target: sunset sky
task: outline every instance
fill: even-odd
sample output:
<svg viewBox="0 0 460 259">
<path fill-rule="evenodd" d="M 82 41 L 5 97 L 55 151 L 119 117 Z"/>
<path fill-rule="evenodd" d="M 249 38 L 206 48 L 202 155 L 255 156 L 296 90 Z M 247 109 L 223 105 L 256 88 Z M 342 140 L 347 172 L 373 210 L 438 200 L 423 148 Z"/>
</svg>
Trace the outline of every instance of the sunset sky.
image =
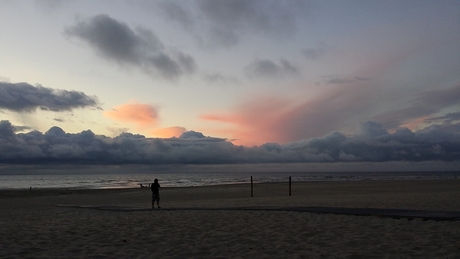
<svg viewBox="0 0 460 259">
<path fill-rule="evenodd" d="M 2 143 L 0 161 L 8 162 L 35 161 L 60 157 L 65 153 L 65 159 L 88 157 L 95 152 L 101 156 L 114 155 L 96 142 L 111 145 L 123 137 L 134 139 L 144 137 L 139 146 L 155 147 L 155 152 L 143 151 L 140 160 L 154 157 L 160 161 L 191 163 L 213 160 L 224 163 L 241 162 L 255 162 L 364 161 L 390 161 L 458 160 L 460 151 L 460 1 L 390 1 L 273 1 L 269 0 L 125 1 L 44 1 L 0 1 L 0 139 Z M 52 134 L 68 137 L 63 143 L 50 140 Z M 213 146 L 202 154 L 190 147 Z M 167 151 L 161 159 L 152 153 L 168 150 L 172 146 L 176 152 Z M 73 139 L 91 139 L 90 144 Z M 200 158 L 189 158 L 189 151 Z"/>
</svg>

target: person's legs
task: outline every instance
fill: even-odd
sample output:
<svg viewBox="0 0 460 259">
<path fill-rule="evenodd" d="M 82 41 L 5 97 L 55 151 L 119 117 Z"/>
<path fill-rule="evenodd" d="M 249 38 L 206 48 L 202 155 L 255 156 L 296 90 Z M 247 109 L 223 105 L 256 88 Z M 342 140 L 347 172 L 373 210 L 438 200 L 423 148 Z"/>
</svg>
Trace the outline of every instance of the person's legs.
<svg viewBox="0 0 460 259">
<path fill-rule="evenodd" d="M 159 204 L 160 199 L 159 194 L 152 194 L 152 208 L 154 208 L 154 204 L 156 200 L 158 208 L 161 208 Z"/>
</svg>

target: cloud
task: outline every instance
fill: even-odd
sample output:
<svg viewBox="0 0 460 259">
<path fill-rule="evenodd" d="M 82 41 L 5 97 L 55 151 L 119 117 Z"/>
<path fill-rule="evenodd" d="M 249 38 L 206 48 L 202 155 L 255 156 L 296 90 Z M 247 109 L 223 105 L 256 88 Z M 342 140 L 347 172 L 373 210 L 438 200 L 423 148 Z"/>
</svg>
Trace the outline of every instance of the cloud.
<svg viewBox="0 0 460 259">
<path fill-rule="evenodd" d="M 355 123 L 371 119 L 394 131 L 402 127 L 406 127 L 415 130 L 426 127 L 429 119 L 445 109 L 451 109 L 460 105 L 459 86 L 455 86 L 451 88 L 423 92 L 414 98 L 406 101 L 408 107 L 392 110 L 382 114 L 379 106 L 386 104 L 386 99 L 381 97 L 375 86 L 376 82 L 372 80 L 356 80 L 355 82 L 332 88 L 322 92 L 313 99 L 296 104 L 295 100 L 283 98 L 278 96 L 264 97 L 254 95 L 236 105 L 232 111 L 223 113 L 215 112 L 204 114 L 200 118 L 210 121 L 214 121 L 223 127 L 211 132 L 215 134 L 224 134 L 235 141 L 232 143 L 247 145 L 260 145 L 268 141 L 272 141 L 280 143 L 287 143 L 303 139 L 318 137 L 330 132 L 346 128 L 353 133 Z M 445 131 L 450 123 L 449 132 L 455 132 L 456 128 L 453 124 L 458 121 L 448 119 L 457 118 L 458 114 L 452 113 L 445 117 L 433 117 L 443 121 L 439 122 Z"/>
<path fill-rule="evenodd" d="M 241 81 L 237 78 L 233 76 L 225 75 L 221 73 L 215 72 L 217 73 L 203 73 L 202 77 L 205 82 L 215 85 L 215 84 L 224 85 L 230 85 L 241 84 Z"/>
<path fill-rule="evenodd" d="M 192 29 L 195 23 L 194 19 L 188 9 L 187 9 L 180 4 L 180 2 L 177 2 L 169 0 L 168 1 L 164 1 L 160 2 L 157 3 L 160 10 L 161 8 L 162 12 L 162 13 L 166 19 L 177 22 L 178 23 L 182 26 L 187 29 Z M 184 3 L 183 1 L 182 4 Z"/>
<path fill-rule="evenodd" d="M 368 62 L 348 76 L 334 77 L 329 86 L 313 91 L 315 96 L 300 95 L 287 101 L 287 105 L 280 107 L 268 105 L 266 100 L 256 95 L 239 103 L 229 112 L 204 114 L 203 119 L 214 119 L 221 128 L 212 133 L 226 134 L 230 138 L 246 145 L 259 145 L 268 141 L 284 143 L 321 136 L 329 132 L 340 130 L 348 134 L 353 133 L 357 124 L 370 120 L 378 122 L 393 131 L 416 119 L 423 121 L 446 110 L 450 111 L 458 107 L 460 86 L 458 84 L 449 88 L 441 84 L 437 90 L 425 92 L 420 91 L 421 87 L 425 89 L 433 86 L 427 85 L 418 86 L 392 78 L 395 73 L 399 75 L 398 68 L 425 50 L 408 46 L 388 55 L 378 56 Z M 259 69 L 266 67 L 256 62 L 252 71 L 277 71 L 273 64 L 266 62 L 268 69 Z M 257 110 L 243 109 L 249 104 L 256 106 L 265 107 L 266 110 Z M 414 98 L 412 94 L 401 94 L 401 91 L 411 93 L 417 90 L 421 93 Z M 427 126 L 419 123 L 419 127 L 410 127 L 411 131 Z M 283 96 L 276 96 L 272 98 L 282 100 Z M 270 114 L 270 119 L 265 119 L 266 114 Z"/>
<path fill-rule="evenodd" d="M 26 132 L 34 130 L 35 129 L 28 126 L 13 126 L 14 132 Z"/>
<path fill-rule="evenodd" d="M 109 60 L 125 66 L 137 67 L 147 74 L 168 79 L 176 79 L 183 75 L 194 73 L 197 67 L 194 58 L 189 55 L 165 46 L 157 36 L 152 31 L 139 27 L 133 30 L 127 25 L 104 14 L 100 14 L 83 21 L 79 21 L 73 26 L 66 28 L 65 33 L 70 36 L 78 38 L 86 42 L 101 56 Z"/>
<path fill-rule="evenodd" d="M 454 105 L 460 104 L 460 83 L 454 86 L 446 89 L 433 90 L 425 92 L 417 98 L 417 104 L 422 105 L 428 105 L 432 109 L 440 109 Z"/>
<path fill-rule="evenodd" d="M 354 83 L 362 81 L 367 81 L 372 80 L 371 78 L 359 77 L 354 77 L 348 78 L 350 77 L 331 76 L 325 76 L 323 82 L 327 84 L 347 84 Z"/>
<path fill-rule="evenodd" d="M 135 126 L 137 131 L 140 131 L 150 137 L 161 138 L 176 138 L 181 136 L 187 129 L 183 127 L 177 126 L 158 128 L 157 127 L 160 122 L 159 108 L 154 105 L 140 103 L 136 101 L 130 101 L 132 102 L 117 106 L 112 109 L 103 112 L 104 116 L 115 121 L 123 123 L 124 127 L 127 124 Z M 108 130 L 115 134 L 125 133 L 129 131 L 129 127 L 125 127 L 123 128 L 108 128 Z"/>
<path fill-rule="evenodd" d="M 379 124 L 375 122 L 368 122 L 364 124 L 360 133 L 353 136 L 346 136 L 339 132 L 333 132 L 322 137 L 303 140 L 285 144 L 271 143 L 251 147 L 237 146 L 221 138 L 206 137 L 202 133 L 193 131 L 185 132 L 178 138 L 147 138 L 141 135 L 125 133 L 113 138 L 97 135 L 89 130 L 74 134 L 67 133 L 58 127 L 53 127 L 43 134 L 37 131 L 26 133 L 15 133 L 15 127 L 8 121 L 0 121 L 0 163 L 7 164 L 46 164 L 50 163 L 75 164 L 224 164 L 247 163 L 286 163 L 315 162 L 379 162 L 402 161 L 460 161 L 460 132 L 453 133 L 445 131 L 440 126 L 432 126 L 422 130 L 414 132 L 408 129 L 400 129 L 393 133 L 389 133 Z"/>
<path fill-rule="evenodd" d="M 189 148 L 194 147 L 212 146 L 217 145 L 232 146 L 232 144 L 224 139 L 220 138 L 205 136 L 200 132 L 192 131 L 185 131 L 177 138 L 171 138 L 163 139 L 167 142 L 176 147 L 185 147 Z M 199 154 L 204 158 L 206 154 Z M 222 147 L 217 147 L 220 148 Z"/>
<path fill-rule="evenodd" d="M 1 121 L 0 122 L 0 135 L 2 139 L 11 139 L 15 138 L 15 127 L 8 121 L 3 120 Z"/>
<path fill-rule="evenodd" d="M 367 82 L 357 82 L 346 87 L 336 87 L 323 91 L 313 99 L 302 101 L 284 98 L 280 96 L 262 97 L 255 95 L 241 101 L 230 113 L 222 114 L 210 113 L 201 118 L 208 119 L 216 116 L 222 122 L 232 123 L 227 127 L 227 135 L 243 144 L 255 144 L 259 145 L 267 141 L 272 141 L 283 143 L 320 136 L 324 134 L 341 128 L 348 124 L 352 123 L 373 114 L 372 106 L 379 94 L 370 87 Z"/>
<path fill-rule="evenodd" d="M 116 136 L 117 136 L 123 133 L 128 132 L 130 131 L 128 127 L 107 127 L 107 129 L 111 134 L 109 135 Z"/>
<path fill-rule="evenodd" d="M 103 112 L 103 115 L 108 118 L 112 119 L 116 121 L 131 123 L 136 125 L 141 128 L 151 127 L 155 126 L 158 122 L 158 108 L 148 104 L 144 104 L 133 101 L 133 102 L 117 106 L 113 109 Z"/>
<path fill-rule="evenodd" d="M 408 124 L 415 121 L 418 123 L 412 123 L 412 127 L 414 128 L 422 126 L 428 122 L 429 118 L 447 108 L 454 107 L 460 105 L 460 84 L 446 89 L 432 90 L 421 93 L 409 102 L 410 105 L 403 108 L 391 110 L 375 116 L 373 119 L 378 121 L 387 126 L 393 127 L 395 128 L 403 124 Z M 450 115 L 445 115 L 452 118 L 457 115 L 450 113 Z"/>
<path fill-rule="evenodd" d="M 33 86 L 27 83 L 14 83 L 0 82 L 0 109 L 6 109 L 17 112 L 32 112 L 38 109 L 56 111 L 69 111 L 78 108 L 95 108 L 99 109 L 98 105 L 99 103 L 96 97 L 92 96 L 88 96 L 82 92 L 62 90 L 43 87 L 42 85 Z"/>
<path fill-rule="evenodd" d="M 302 49 L 301 52 L 308 60 L 318 60 L 324 57 L 332 48 L 327 44 L 323 42 L 322 42 L 316 47 L 310 47 Z"/>
<path fill-rule="evenodd" d="M 198 0 L 196 1 L 163 1 L 158 4 L 161 13 L 167 20 L 175 22 L 185 28 L 187 32 L 193 32 L 206 46 L 215 46 L 230 47 L 238 44 L 244 35 L 254 36 L 254 34 L 271 36 L 276 38 L 283 39 L 287 36 L 291 36 L 297 29 L 297 24 L 298 20 L 303 19 L 307 16 L 312 5 L 306 1 L 295 1 L 255 0 L 250 1 L 240 0 Z"/>
<path fill-rule="evenodd" d="M 251 78 L 273 78 L 289 76 L 296 75 L 300 75 L 299 69 L 290 62 L 286 60 L 281 59 L 278 64 L 270 60 L 264 59 L 255 59 L 252 63 L 248 65 L 245 69 L 246 74 Z"/>
<path fill-rule="evenodd" d="M 436 122 L 441 121 L 441 122 L 449 124 L 453 122 L 460 121 L 460 112 L 452 112 L 439 116 L 431 117 L 426 120 L 428 122 Z"/>
<path fill-rule="evenodd" d="M 220 123 L 225 123 L 226 130 L 216 130 L 210 131 L 216 134 L 224 134 L 231 137 L 233 143 L 245 145 L 259 145 L 267 141 L 285 142 L 286 140 L 279 131 L 279 122 L 286 113 L 294 107 L 288 99 L 272 96 L 256 95 L 258 96 L 250 96 L 246 99 L 242 100 L 240 104 L 236 106 L 232 112 L 214 112 L 201 115 L 200 118 L 204 120 L 213 121 Z"/>
<path fill-rule="evenodd" d="M 185 139 L 201 139 L 206 137 L 200 132 L 190 131 L 187 132 L 183 132 L 185 133 L 181 134 L 180 138 Z"/>
<path fill-rule="evenodd" d="M 367 122 L 363 124 L 362 123 L 360 134 L 359 132 L 359 136 L 370 137 L 376 137 L 388 135 L 388 133 L 386 129 L 382 128 L 382 125 L 376 122 L 370 121 Z"/>
<path fill-rule="evenodd" d="M 368 122 L 363 125 L 361 133 L 351 137 L 347 137 L 341 133 L 335 132 L 320 138 L 315 138 L 300 142 L 289 144 L 287 146 L 295 147 L 302 150 L 309 150 L 309 154 L 323 155 L 324 159 L 329 159 L 332 161 L 370 161 L 374 162 L 391 161 L 416 161 L 439 160 L 450 161 L 457 160 L 454 155 L 460 151 L 460 137 L 459 132 L 453 134 L 445 132 L 437 128 L 435 129 L 413 132 L 408 129 L 401 129 L 392 134 L 388 133 L 381 125 L 375 122 Z"/>
</svg>

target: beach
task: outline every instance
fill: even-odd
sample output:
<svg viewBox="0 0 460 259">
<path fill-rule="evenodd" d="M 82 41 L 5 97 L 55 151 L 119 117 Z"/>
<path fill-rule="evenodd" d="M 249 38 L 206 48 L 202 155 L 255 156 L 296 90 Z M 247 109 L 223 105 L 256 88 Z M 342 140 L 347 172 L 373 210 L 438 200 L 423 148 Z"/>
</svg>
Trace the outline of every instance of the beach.
<svg viewBox="0 0 460 259">
<path fill-rule="evenodd" d="M 160 192 L 162 209 L 129 211 L 60 207 L 55 205 L 70 205 L 87 206 L 94 205 L 151 208 L 151 194 L 149 188 L 80 190 L 62 189 L 0 190 L 0 258 L 460 258 L 460 221 L 442 221 L 415 219 L 326 214 L 289 211 L 239 210 L 226 210 L 225 208 L 260 206 L 307 206 L 460 211 L 460 179 L 447 180 L 359 181 L 327 182 L 293 182 L 290 197 L 288 183 L 255 183 L 252 198 L 250 184 L 162 188 Z M 222 210 L 196 210 L 192 208 L 222 208 Z M 170 210 L 174 208 L 190 208 L 181 210 Z"/>
</svg>

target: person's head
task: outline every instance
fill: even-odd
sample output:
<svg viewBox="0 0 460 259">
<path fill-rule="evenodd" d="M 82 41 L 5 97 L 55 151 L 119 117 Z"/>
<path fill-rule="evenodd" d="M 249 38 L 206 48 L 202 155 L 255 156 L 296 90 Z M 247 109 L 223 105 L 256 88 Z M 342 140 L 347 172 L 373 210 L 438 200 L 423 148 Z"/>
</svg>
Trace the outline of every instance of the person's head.
<svg viewBox="0 0 460 259">
<path fill-rule="evenodd" d="M 158 179 L 156 179 L 155 178 L 154 183 L 158 183 Z"/>
</svg>

